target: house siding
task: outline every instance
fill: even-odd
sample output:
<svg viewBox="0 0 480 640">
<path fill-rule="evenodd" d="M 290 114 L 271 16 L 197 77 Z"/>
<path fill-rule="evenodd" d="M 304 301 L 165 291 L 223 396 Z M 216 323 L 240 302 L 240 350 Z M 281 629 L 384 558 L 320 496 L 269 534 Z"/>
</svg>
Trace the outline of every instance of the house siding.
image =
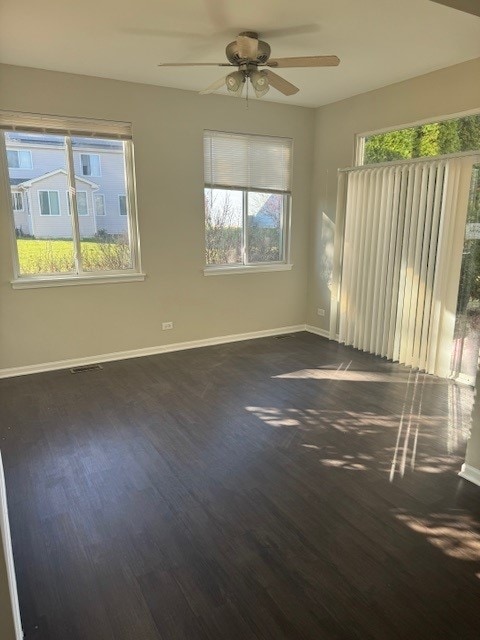
<svg viewBox="0 0 480 640">
<path fill-rule="evenodd" d="M 32 141 L 28 142 L 7 141 L 7 150 L 29 149 L 32 155 L 32 169 L 8 168 L 13 191 L 21 191 L 24 195 L 24 212 L 13 212 L 16 229 L 22 233 L 41 238 L 72 237 L 71 223 L 67 206 L 67 181 L 66 174 L 57 174 L 53 179 L 47 176 L 42 180 L 29 185 L 24 183 L 59 170 L 66 170 L 66 161 L 65 150 L 60 147 L 50 146 Z M 123 151 L 119 149 L 106 150 L 92 146 L 74 146 L 73 153 L 74 168 L 78 191 L 87 191 L 88 216 L 79 216 L 80 233 L 82 237 L 92 237 L 99 229 L 111 234 L 120 234 L 128 231 L 128 218 L 120 214 L 119 195 L 126 195 L 126 183 Z M 99 186 L 94 192 L 104 196 L 105 208 L 105 215 L 96 215 L 92 187 L 82 181 L 82 168 L 80 155 L 86 153 L 100 156 L 101 176 L 85 176 L 85 179 Z M 60 216 L 41 216 L 37 191 L 47 189 L 59 190 Z"/>
</svg>

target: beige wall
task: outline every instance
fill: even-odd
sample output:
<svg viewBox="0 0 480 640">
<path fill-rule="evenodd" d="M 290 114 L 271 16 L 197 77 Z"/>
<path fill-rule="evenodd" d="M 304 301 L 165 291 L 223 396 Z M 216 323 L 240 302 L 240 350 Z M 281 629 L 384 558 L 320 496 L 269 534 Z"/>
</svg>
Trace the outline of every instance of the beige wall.
<svg viewBox="0 0 480 640">
<path fill-rule="evenodd" d="M 223 96 L 201 96 L 186 91 L 10 66 L 0 66 L 0 108 L 14 110 L 129 121 L 133 123 L 138 197 L 138 206 L 143 266 L 148 276 L 145 282 L 22 290 L 12 290 L 9 282 L 12 272 L 8 222 L 9 202 L 3 186 L 0 203 L 0 369 L 160 345 L 164 344 L 274 328 L 304 323 L 306 310 L 307 263 L 306 251 L 310 206 L 314 111 L 310 109 L 251 100 L 248 109 L 245 101 Z M 203 182 L 203 129 L 213 129 L 293 137 L 294 141 L 292 243 L 293 271 L 207 277 L 203 276 L 204 254 Z M 161 330 L 161 321 L 173 321 L 176 329 L 166 332 Z"/>
<path fill-rule="evenodd" d="M 356 134 L 410 123 L 474 109 L 480 109 L 480 58 L 472 61 L 447 68 L 325 106 L 316 110 L 315 159 L 313 178 L 312 218 L 307 315 L 307 322 L 328 331 L 330 300 L 329 282 L 331 262 L 333 223 L 335 219 L 337 168 L 354 165 L 354 140 Z M 327 310 L 325 317 L 317 316 L 317 307 Z"/>
</svg>

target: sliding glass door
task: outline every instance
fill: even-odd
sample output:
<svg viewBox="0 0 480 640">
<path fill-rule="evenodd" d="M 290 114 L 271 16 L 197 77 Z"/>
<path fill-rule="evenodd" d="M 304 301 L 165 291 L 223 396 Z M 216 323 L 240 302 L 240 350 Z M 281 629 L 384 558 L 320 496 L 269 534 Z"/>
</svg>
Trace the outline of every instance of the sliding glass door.
<svg viewBox="0 0 480 640">
<path fill-rule="evenodd" d="M 471 309 L 480 297 L 472 298 L 472 286 L 478 283 L 471 267 L 466 262 L 462 273 L 461 265 L 468 208 L 470 233 L 480 233 L 480 226 L 475 223 L 478 214 L 475 199 L 478 194 L 478 169 L 473 170 L 475 179 L 472 187 L 472 169 L 478 162 L 478 157 L 464 155 L 425 161 L 411 161 L 347 170 L 347 176 L 340 179 L 338 216 L 340 221 L 344 220 L 343 247 L 337 242 L 332 292 L 331 337 L 335 336 L 338 316 L 339 341 L 357 348 L 441 377 L 448 377 L 452 374 L 451 355 L 455 332 L 455 318 L 461 272 L 465 283 L 458 322 L 457 343 L 459 351 L 468 342 L 464 319 L 471 316 Z M 466 363 L 467 358 L 457 356 L 457 361 Z"/>
<path fill-rule="evenodd" d="M 473 168 L 465 233 L 456 317 L 451 366 L 453 376 L 459 380 L 474 385 L 478 363 L 480 343 L 480 165 L 476 164 Z"/>
</svg>

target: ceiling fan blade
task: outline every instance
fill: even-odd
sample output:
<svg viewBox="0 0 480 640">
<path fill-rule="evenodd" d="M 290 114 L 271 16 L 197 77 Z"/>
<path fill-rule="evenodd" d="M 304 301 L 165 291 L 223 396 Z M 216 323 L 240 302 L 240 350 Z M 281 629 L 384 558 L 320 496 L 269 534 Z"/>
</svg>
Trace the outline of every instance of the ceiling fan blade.
<svg viewBox="0 0 480 640">
<path fill-rule="evenodd" d="M 432 1 L 449 7 L 461 11 L 475 15 L 480 17 L 480 2 L 477 0 L 432 0 Z"/>
<path fill-rule="evenodd" d="M 254 60 L 257 58 L 258 50 L 258 39 L 245 35 L 241 34 L 237 36 L 236 40 L 238 47 L 238 51 L 240 58 L 245 59 Z"/>
<path fill-rule="evenodd" d="M 161 63 L 156 66 L 163 67 L 169 67 L 202 66 L 209 66 L 230 67 L 237 65 L 232 65 L 228 63 Z"/>
<path fill-rule="evenodd" d="M 200 91 L 199 93 L 203 95 L 211 93 L 217 90 L 223 86 L 225 86 L 225 77 L 222 77 L 210 85 L 205 89 Z"/>
<path fill-rule="evenodd" d="M 287 96 L 296 94 L 300 89 L 294 85 L 283 78 L 269 69 L 264 72 L 267 74 L 270 86 L 272 86 L 283 94 Z"/>
<path fill-rule="evenodd" d="M 333 55 L 331 56 L 313 56 L 295 57 L 271 59 L 267 61 L 266 66 L 277 68 L 310 67 L 316 67 L 337 66 L 340 62 L 339 58 Z"/>
</svg>

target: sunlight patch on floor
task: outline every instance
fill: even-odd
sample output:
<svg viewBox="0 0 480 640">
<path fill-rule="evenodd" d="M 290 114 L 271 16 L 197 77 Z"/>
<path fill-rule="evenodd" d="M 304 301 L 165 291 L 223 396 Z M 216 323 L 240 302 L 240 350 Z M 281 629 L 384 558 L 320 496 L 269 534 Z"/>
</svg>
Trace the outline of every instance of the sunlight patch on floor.
<svg viewBox="0 0 480 640">
<path fill-rule="evenodd" d="M 428 541 L 448 556 L 457 559 L 476 562 L 480 561 L 480 524 L 468 514 L 454 513 L 438 514 L 431 514 L 427 517 L 419 517 L 404 513 L 398 513 L 395 517 L 405 524 L 412 530 L 425 536 Z"/>
<path fill-rule="evenodd" d="M 296 371 L 278 375 L 272 377 L 283 379 L 305 379 L 328 380 L 338 380 L 350 382 L 377 382 L 402 383 L 406 382 L 405 376 L 360 370 L 355 371 L 344 369 L 329 370 L 327 369 L 303 369 Z"/>
</svg>

